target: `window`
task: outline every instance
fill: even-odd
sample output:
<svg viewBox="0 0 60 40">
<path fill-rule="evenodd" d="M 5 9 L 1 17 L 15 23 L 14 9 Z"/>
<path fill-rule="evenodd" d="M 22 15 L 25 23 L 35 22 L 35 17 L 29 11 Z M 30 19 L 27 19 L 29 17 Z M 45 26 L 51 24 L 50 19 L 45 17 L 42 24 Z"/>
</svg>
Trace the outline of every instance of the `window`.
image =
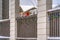
<svg viewBox="0 0 60 40">
<path fill-rule="evenodd" d="M 60 7 L 60 0 L 52 0 L 52 8 Z"/>
<path fill-rule="evenodd" d="M 32 15 L 37 14 L 37 0 L 18 0 L 19 3 L 17 3 L 19 11 L 17 15 L 17 18 L 22 17 L 27 17 Z M 28 15 L 27 16 L 27 14 L 28 14 Z"/>
<path fill-rule="evenodd" d="M 24 12 L 30 10 L 30 9 L 34 9 L 37 8 L 37 0 L 20 0 L 20 4 L 19 4 L 22 9 Z"/>
</svg>

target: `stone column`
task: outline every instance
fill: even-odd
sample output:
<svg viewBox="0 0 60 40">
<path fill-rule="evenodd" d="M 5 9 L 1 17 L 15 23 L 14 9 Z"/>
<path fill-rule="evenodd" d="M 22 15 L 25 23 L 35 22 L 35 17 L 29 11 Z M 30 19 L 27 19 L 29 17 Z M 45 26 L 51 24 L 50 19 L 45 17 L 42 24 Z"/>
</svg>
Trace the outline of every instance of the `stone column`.
<svg viewBox="0 0 60 40">
<path fill-rule="evenodd" d="M 52 8 L 51 3 L 52 0 L 38 0 L 38 8 L 37 21 L 37 40 L 47 40 L 49 32 L 49 28 L 47 22 L 48 24 L 47 17 L 47 10 Z"/>
<path fill-rule="evenodd" d="M 16 29 L 17 25 L 16 18 L 16 12 L 15 5 L 16 7 L 15 2 L 17 1 L 13 0 L 9 0 L 9 13 L 10 25 L 10 40 L 16 40 Z"/>
<path fill-rule="evenodd" d="M 2 0 L 0 0 L 0 19 L 2 19 Z"/>
</svg>

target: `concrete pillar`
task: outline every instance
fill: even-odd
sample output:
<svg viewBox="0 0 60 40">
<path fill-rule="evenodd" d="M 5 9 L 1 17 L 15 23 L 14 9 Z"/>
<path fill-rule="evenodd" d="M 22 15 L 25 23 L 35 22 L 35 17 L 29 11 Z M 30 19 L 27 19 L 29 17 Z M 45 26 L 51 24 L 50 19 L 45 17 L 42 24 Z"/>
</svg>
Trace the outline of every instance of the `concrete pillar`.
<svg viewBox="0 0 60 40">
<path fill-rule="evenodd" d="M 16 40 L 16 29 L 17 25 L 16 16 L 16 12 L 15 5 L 16 7 L 15 2 L 17 1 L 13 0 L 9 0 L 9 13 L 10 25 L 10 40 Z"/>
<path fill-rule="evenodd" d="M 47 18 L 47 10 L 51 9 L 53 7 L 51 6 L 52 0 L 38 0 L 38 8 L 37 21 L 37 40 L 47 40 L 49 34 L 49 30 Z"/>
<path fill-rule="evenodd" d="M 2 0 L 0 0 L 0 19 L 2 19 Z"/>
</svg>

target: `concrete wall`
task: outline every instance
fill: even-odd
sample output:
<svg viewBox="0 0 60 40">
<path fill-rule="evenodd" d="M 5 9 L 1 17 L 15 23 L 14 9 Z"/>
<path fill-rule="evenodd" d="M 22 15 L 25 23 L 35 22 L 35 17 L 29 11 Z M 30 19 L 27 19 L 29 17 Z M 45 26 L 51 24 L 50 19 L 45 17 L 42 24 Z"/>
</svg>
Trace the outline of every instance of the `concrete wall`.
<svg viewBox="0 0 60 40">
<path fill-rule="evenodd" d="M 52 8 L 51 3 L 52 5 L 52 0 L 38 0 L 38 9 L 37 22 L 37 35 L 38 39 L 36 40 L 47 40 L 49 35 L 49 25 L 48 22 L 49 24 L 48 20 L 48 16 L 47 18 L 48 14 L 47 16 L 47 10 L 51 9 Z"/>
<path fill-rule="evenodd" d="M 15 6 L 16 6 L 15 2 L 16 4 L 16 0 L 9 0 L 9 13 L 10 25 L 10 40 L 16 40 L 16 30 L 17 26 L 16 15 L 17 11 Z"/>
</svg>

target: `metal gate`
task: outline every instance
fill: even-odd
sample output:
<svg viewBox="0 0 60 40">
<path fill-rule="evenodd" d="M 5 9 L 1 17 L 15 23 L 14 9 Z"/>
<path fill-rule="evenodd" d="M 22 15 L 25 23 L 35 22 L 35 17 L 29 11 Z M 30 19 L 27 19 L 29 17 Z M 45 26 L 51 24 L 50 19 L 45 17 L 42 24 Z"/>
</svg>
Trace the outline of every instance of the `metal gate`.
<svg viewBox="0 0 60 40">
<path fill-rule="evenodd" d="M 53 13 L 49 14 L 49 18 L 50 30 L 49 38 L 47 39 L 52 40 L 60 40 L 60 13 L 58 12 Z"/>
<path fill-rule="evenodd" d="M 28 38 L 30 39 L 30 38 L 34 39 L 32 38 L 37 38 L 37 15 L 31 15 L 33 16 L 22 18 L 18 19 L 17 22 L 17 37 L 22 38 L 26 38 L 24 39 Z"/>
</svg>

